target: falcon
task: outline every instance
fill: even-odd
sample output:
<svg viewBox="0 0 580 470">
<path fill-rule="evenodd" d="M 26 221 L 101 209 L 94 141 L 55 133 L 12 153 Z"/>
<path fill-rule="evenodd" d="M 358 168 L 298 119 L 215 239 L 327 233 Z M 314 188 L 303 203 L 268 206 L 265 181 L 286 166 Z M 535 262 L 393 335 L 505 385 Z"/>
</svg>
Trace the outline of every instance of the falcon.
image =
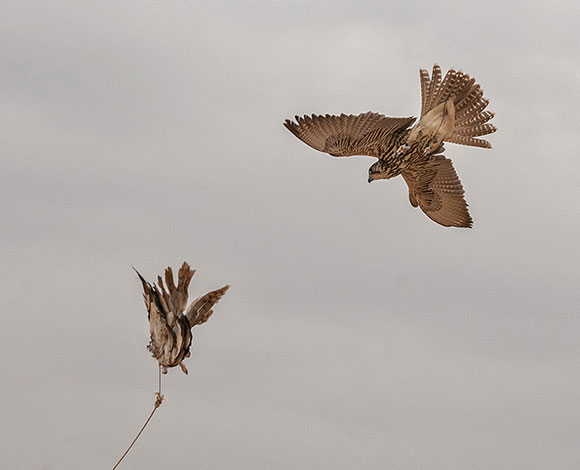
<svg viewBox="0 0 580 470">
<path fill-rule="evenodd" d="M 188 371 L 183 363 L 184 359 L 190 356 L 190 348 L 193 336 L 191 330 L 193 326 L 200 325 L 206 322 L 213 313 L 212 308 L 229 289 L 229 285 L 208 293 L 194 300 L 186 309 L 188 298 L 188 287 L 195 272 L 185 261 L 178 272 L 178 282 L 175 286 L 172 267 L 167 267 L 164 274 L 166 287 L 161 276 L 157 276 L 157 284 L 150 284 L 135 270 L 143 286 L 145 304 L 148 312 L 148 318 L 150 326 L 150 342 L 147 348 L 158 361 L 164 374 L 168 373 L 166 369 L 179 365 L 182 371 L 187 375 Z"/>
<path fill-rule="evenodd" d="M 369 168 L 368 182 L 402 176 L 408 187 L 410 204 L 421 209 L 433 221 L 447 227 L 472 227 L 472 221 L 464 195 L 464 190 L 451 161 L 443 155 L 445 142 L 491 149 L 491 143 L 478 137 L 496 132 L 496 127 L 488 122 L 494 117 L 494 113 L 485 110 L 490 101 L 484 97 L 480 85 L 467 74 L 451 69 L 442 77 L 441 68 L 435 64 L 430 77 L 426 70 L 420 70 L 421 100 L 420 120 L 414 125 L 416 117 L 389 117 L 372 112 L 356 115 L 326 115 L 296 116 L 294 121 L 286 120 L 283 125 L 298 138 L 316 150 L 338 157 L 355 156 L 369 156 L 379 159 Z"/>
</svg>

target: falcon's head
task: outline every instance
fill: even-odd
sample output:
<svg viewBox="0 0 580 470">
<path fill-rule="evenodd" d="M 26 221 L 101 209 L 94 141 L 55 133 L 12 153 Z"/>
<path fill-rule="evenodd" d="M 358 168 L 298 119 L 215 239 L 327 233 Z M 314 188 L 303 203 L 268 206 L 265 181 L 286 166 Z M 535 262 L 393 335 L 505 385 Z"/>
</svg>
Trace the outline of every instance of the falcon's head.
<svg viewBox="0 0 580 470">
<path fill-rule="evenodd" d="M 396 176 L 400 175 L 401 171 L 398 165 L 393 164 L 393 162 L 385 160 L 378 160 L 369 168 L 368 173 L 368 182 L 370 183 L 375 180 L 382 179 L 389 179 Z"/>
</svg>

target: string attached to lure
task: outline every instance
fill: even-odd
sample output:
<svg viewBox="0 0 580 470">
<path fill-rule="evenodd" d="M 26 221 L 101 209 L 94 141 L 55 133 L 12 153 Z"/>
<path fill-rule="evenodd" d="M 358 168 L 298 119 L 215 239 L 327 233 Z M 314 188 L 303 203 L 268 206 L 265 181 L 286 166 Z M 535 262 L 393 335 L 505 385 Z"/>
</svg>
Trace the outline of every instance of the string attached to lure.
<svg viewBox="0 0 580 470">
<path fill-rule="evenodd" d="M 156 411 L 161 405 L 164 399 L 164 397 L 161 392 L 161 366 L 162 365 L 158 364 L 158 391 L 155 393 L 156 397 L 153 410 L 140 430 L 132 442 L 124 453 L 114 466 L 112 470 L 115 470 L 123 460 L 137 441 L 149 422 L 152 418 Z"/>
</svg>

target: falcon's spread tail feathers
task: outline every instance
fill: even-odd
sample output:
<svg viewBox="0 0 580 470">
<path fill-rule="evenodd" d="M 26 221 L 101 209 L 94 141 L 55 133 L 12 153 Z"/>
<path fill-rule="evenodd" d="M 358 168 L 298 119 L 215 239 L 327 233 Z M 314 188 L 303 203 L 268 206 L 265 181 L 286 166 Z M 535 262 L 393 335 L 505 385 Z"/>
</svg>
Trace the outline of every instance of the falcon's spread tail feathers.
<svg viewBox="0 0 580 470">
<path fill-rule="evenodd" d="M 483 89 L 468 74 L 450 69 L 442 80 L 441 67 L 434 65 L 431 78 L 426 70 L 420 69 L 421 95 L 422 101 L 421 116 L 423 116 L 438 105 L 452 98 L 455 110 L 455 121 L 453 131 L 444 141 L 460 144 L 485 148 L 491 148 L 491 144 L 487 140 L 475 138 L 496 132 L 496 127 L 487 122 L 495 116 L 492 112 L 484 111 L 490 101 L 483 97 Z"/>
</svg>

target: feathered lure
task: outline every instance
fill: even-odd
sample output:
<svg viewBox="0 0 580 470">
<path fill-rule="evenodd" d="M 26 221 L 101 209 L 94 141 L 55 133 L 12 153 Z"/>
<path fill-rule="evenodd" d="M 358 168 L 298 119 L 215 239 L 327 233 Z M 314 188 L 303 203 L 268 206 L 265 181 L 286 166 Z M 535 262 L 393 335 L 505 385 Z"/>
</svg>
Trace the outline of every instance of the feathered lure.
<svg viewBox="0 0 580 470">
<path fill-rule="evenodd" d="M 165 270 L 165 278 L 166 288 L 161 277 L 157 278 L 157 284 L 150 284 L 135 270 L 143 285 L 145 305 L 148 311 L 148 317 L 150 325 L 150 341 L 148 348 L 159 363 L 159 388 L 156 397 L 154 408 L 135 438 L 112 469 L 116 470 L 138 439 L 164 399 L 161 393 L 161 372 L 167 374 L 167 368 L 179 365 L 184 373 L 189 373 L 182 361 L 190 355 L 190 348 L 192 340 L 191 330 L 193 326 L 205 323 L 213 313 L 212 308 L 225 293 L 229 289 L 229 285 L 208 293 L 192 302 L 185 311 L 188 299 L 188 288 L 195 271 L 191 269 L 189 264 L 184 262 L 178 273 L 178 282 L 175 286 L 172 268 L 168 266 Z"/>
<path fill-rule="evenodd" d="M 157 276 L 157 284 L 150 284 L 135 270 L 143 285 L 145 305 L 148 311 L 148 316 L 150 327 L 150 341 L 148 348 L 154 358 L 158 360 L 164 374 L 168 373 L 166 369 L 179 365 L 182 371 L 187 375 L 188 371 L 183 363 L 184 359 L 190 356 L 190 350 L 193 326 L 205 323 L 213 313 L 213 307 L 231 286 L 228 285 L 208 293 L 192 302 L 186 310 L 188 298 L 188 287 L 195 272 L 185 261 L 179 270 L 177 285 L 175 285 L 172 267 L 165 268 L 165 286 L 161 276 Z"/>
</svg>

